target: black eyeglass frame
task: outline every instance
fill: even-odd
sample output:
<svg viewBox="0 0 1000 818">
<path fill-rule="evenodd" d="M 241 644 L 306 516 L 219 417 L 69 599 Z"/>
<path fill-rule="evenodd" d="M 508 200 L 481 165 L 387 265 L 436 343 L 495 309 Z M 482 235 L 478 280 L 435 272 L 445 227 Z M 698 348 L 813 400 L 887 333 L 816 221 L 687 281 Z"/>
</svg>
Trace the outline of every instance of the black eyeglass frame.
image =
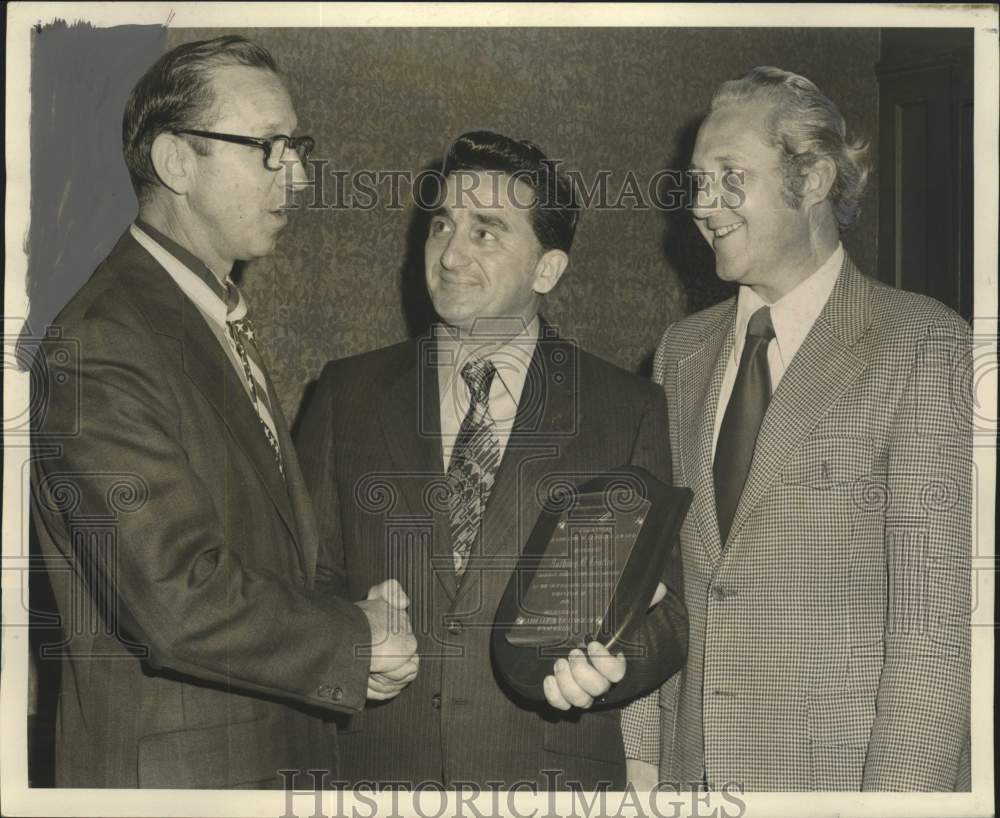
<svg viewBox="0 0 1000 818">
<path fill-rule="evenodd" d="M 259 148 L 264 151 L 264 165 L 267 170 L 274 172 L 280 171 L 281 167 L 273 167 L 268 164 L 273 152 L 274 144 L 282 140 L 286 142 L 286 152 L 289 148 L 294 151 L 302 163 L 306 162 L 315 145 L 315 140 L 309 136 L 298 136 L 294 137 L 283 134 L 277 134 L 268 138 L 264 138 L 230 134 L 194 129 L 175 129 L 171 132 L 177 135 L 189 135 Z M 279 164 L 284 159 L 279 159 Z"/>
</svg>

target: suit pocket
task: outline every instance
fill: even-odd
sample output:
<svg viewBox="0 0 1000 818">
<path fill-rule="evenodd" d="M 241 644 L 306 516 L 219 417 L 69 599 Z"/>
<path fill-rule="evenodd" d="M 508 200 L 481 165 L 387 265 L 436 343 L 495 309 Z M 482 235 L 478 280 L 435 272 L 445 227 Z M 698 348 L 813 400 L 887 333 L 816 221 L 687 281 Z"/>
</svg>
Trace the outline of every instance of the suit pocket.
<svg viewBox="0 0 1000 818">
<path fill-rule="evenodd" d="M 875 456 L 873 441 L 867 437 L 808 437 L 781 473 L 781 482 L 787 485 L 804 486 L 817 490 L 850 489 L 856 483 L 870 477 L 873 471 Z"/>
<path fill-rule="evenodd" d="M 835 693 L 811 696 L 807 702 L 807 717 L 814 789 L 823 790 L 856 791 L 861 789 L 866 753 L 875 716 L 875 691 L 849 690 Z"/>
<path fill-rule="evenodd" d="M 140 739 L 138 751 L 138 781 L 141 788 L 226 788 L 258 782 L 271 782 L 278 777 L 278 764 L 268 751 L 274 739 L 268 734 L 276 728 L 268 717 L 245 722 L 227 724 L 205 728 L 165 732 L 147 735 Z"/>
<path fill-rule="evenodd" d="M 582 714 L 579 720 L 562 720 L 545 723 L 543 746 L 546 751 L 558 754 L 624 764 L 624 749 L 619 718 L 619 710 L 599 711 Z"/>
</svg>

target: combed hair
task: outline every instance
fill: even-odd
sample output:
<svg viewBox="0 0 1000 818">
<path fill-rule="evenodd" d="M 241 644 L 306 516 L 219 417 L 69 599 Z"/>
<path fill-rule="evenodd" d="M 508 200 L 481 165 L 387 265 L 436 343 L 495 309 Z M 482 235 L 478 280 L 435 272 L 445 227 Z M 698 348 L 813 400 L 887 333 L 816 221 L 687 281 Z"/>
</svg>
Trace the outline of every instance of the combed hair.
<svg viewBox="0 0 1000 818">
<path fill-rule="evenodd" d="M 203 120 L 216 104 L 211 84 L 211 74 L 214 69 L 232 66 L 245 66 L 263 69 L 279 74 L 275 61 L 267 50 L 243 37 L 232 35 L 208 40 L 182 44 L 163 55 L 150 67 L 133 88 L 126 104 L 122 125 L 123 153 L 133 187 L 140 201 L 159 183 L 151 158 L 151 147 L 159 134 L 185 128 L 205 129 Z M 194 149 L 203 155 L 209 151 L 203 140 L 191 139 Z"/>
<path fill-rule="evenodd" d="M 835 163 L 837 174 L 828 198 L 842 232 L 856 221 L 870 172 L 869 142 L 848 132 L 845 120 L 833 102 L 822 93 L 815 84 L 805 77 L 771 66 L 754 67 L 742 77 L 723 83 L 712 98 L 711 110 L 735 104 L 750 103 L 771 106 L 766 124 L 773 144 L 781 150 L 786 202 L 796 208 L 801 202 L 804 174 L 819 158 L 828 157 Z"/>
<path fill-rule="evenodd" d="M 522 181 L 532 189 L 534 196 L 531 212 L 532 228 L 544 252 L 556 248 L 568 253 L 572 245 L 579 213 L 579 208 L 573 187 L 569 180 L 558 168 L 558 162 L 548 159 L 538 146 L 529 141 L 516 139 L 493 132 L 484 130 L 464 133 L 455 139 L 446 153 L 441 172 L 444 177 L 456 171 L 493 171 L 502 173 Z"/>
</svg>

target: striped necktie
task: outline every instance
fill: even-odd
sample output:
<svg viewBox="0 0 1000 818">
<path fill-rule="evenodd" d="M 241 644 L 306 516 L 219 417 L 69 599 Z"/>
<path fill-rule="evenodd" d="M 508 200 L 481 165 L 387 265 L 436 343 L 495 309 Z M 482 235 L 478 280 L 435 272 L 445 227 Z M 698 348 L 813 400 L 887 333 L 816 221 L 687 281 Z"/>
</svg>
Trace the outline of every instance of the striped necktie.
<svg viewBox="0 0 1000 818">
<path fill-rule="evenodd" d="M 272 449 L 278 469 L 284 477 L 282 454 L 278 440 L 274 415 L 264 372 L 263 360 L 257 347 L 253 325 L 248 315 L 245 303 L 240 297 L 239 291 L 231 282 L 227 282 L 227 327 L 242 365 L 249 390 L 250 397 L 265 435 Z"/>
<path fill-rule="evenodd" d="M 496 370 L 492 362 L 473 358 L 462 367 L 461 373 L 470 391 L 470 406 L 461 426 L 452 454 L 447 474 L 449 486 L 449 515 L 455 571 L 459 577 L 464 573 L 473 544 L 479 535 L 482 516 L 500 464 L 501 454 L 494 421 L 489 412 L 489 393 Z"/>
</svg>

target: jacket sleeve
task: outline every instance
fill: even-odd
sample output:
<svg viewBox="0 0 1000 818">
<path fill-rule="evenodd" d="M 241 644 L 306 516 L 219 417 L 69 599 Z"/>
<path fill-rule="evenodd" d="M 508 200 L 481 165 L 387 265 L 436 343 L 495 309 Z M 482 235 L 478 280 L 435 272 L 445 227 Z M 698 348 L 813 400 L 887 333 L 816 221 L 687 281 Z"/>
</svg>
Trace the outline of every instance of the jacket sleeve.
<svg viewBox="0 0 1000 818">
<path fill-rule="evenodd" d="M 931 326 L 912 352 L 908 380 L 893 422 L 884 490 L 884 549 L 889 602 L 884 635 L 884 661 L 877 692 L 875 719 L 869 740 L 862 785 L 863 790 L 954 790 L 958 785 L 968 789 L 968 760 L 970 684 L 970 617 L 972 456 L 971 349 L 968 326 L 955 317 Z"/>
<path fill-rule="evenodd" d="M 310 593 L 293 578 L 247 564 L 239 543 L 227 542 L 219 509 L 181 442 L 185 417 L 176 392 L 166 383 L 164 342 L 104 316 L 85 319 L 77 329 L 79 356 L 76 362 L 50 350 L 45 359 L 51 376 L 79 401 L 53 401 L 35 435 L 36 517 L 48 537 L 57 542 L 92 595 L 106 597 L 97 604 L 114 607 L 121 638 L 140 649 L 151 666 L 233 688 L 348 712 L 364 707 L 369 661 L 355 649 L 371 642 L 366 617 L 356 606 L 333 594 Z M 79 520 L 103 520 L 115 519 L 115 546 L 111 551 L 80 535 Z M 108 484 L 112 475 L 126 475 L 126 480 Z"/>
<path fill-rule="evenodd" d="M 621 729 L 626 759 L 632 759 L 658 766 L 660 747 L 660 734 L 659 691 L 653 691 L 630 703 L 623 709 L 621 719 Z"/>
</svg>

